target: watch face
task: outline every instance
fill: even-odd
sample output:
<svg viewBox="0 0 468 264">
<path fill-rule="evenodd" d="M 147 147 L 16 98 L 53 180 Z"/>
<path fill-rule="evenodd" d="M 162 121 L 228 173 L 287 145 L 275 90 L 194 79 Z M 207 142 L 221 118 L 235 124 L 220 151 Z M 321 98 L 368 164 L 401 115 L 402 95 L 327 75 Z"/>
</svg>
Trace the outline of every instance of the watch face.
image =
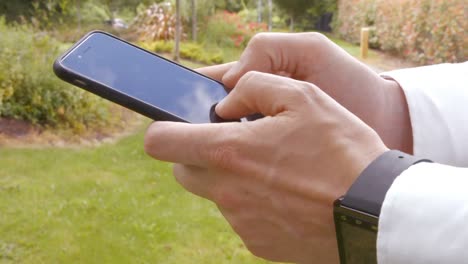
<svg viewBox="0 0 468 264">
<path fill-rule="evenodd" d="M 340 260 L 341 264 L 376 264 L 377 262 L 376 250 L 377 232 L 377 228 L 378 218 L 344 207 L 335 207 L 335 211 L 334 213 L 337 238 L 340 254 Z"/>
</svg>

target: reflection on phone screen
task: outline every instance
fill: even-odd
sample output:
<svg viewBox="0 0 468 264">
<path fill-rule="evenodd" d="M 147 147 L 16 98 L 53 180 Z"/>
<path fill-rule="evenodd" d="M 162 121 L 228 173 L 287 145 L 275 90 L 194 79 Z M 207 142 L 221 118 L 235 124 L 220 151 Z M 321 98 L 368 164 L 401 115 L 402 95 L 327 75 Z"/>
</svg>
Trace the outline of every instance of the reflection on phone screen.
<svg viewBox="0 0 468 264">
<path fill-rule="evenodd" d="M 192 123 L 210 123 L 209 112 L 212 105 L 220 101 L 227 94 L 222 85 L 217 82 L 151 54 L 105 34 L 99 33 L 93 33 L 62 60 L 62 64 L 67 68 L 122 93 L 171 113 Z"/>
</svg>

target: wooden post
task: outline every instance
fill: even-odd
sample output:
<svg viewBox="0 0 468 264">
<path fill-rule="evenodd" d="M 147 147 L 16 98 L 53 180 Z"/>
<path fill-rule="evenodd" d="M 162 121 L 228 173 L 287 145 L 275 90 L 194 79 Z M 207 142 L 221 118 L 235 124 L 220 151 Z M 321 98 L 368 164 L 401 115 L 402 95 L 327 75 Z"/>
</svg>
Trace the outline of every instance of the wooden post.
<svg viewBox="0 0 468 264">
<path fill-rule="evenodd" d="M 360 48 L 360 57 L 363 59 L 367 58 L 368 52 L 369 33 L 369 28 L 367 27 L 363 27 L 365 28 L 361 28 Z"/>
</svg>

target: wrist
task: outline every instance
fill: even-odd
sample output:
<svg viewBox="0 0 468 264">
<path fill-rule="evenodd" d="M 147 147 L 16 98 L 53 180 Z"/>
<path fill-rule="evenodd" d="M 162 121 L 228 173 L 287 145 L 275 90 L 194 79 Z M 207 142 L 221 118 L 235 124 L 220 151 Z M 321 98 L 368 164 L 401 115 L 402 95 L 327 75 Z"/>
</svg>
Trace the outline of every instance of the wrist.
<svg viewBox="0 0 468 264">
<path fill-rule="evenodd" d="M 403 90 L 397 82 L 393 80 L 384 80 L 384 87 L 385 98 L 383 115 L 380 121 L 379 129 L 379 134 L 386 145 L 391 149 L 396 149 L 409 154 L 413 154 L 413 144 L 412 129 L 408 106 Z"/>
<path fill-rule="evenodd" d="M 420 162 L 431 162 L 430 160 L 418 158 L 399 151 L 391 150 L 383 153 L 368 165 L 344 196 L 336 200 L 334 204 L 334 217 L 340 260 L 341 264 L 373 263 L 377 263 L 377 250 L 376 246 L 379 218 L 381 209 L 387 192 L 390 188 L 396 178 L 405 170 L 409 167 Z"/>
<path fill-rule="evenodd" d="M 339 188 L 335 188 L 333 200 L 342 195 L 347 191 L 365 169 L 378 157 L 389 150 L 389 149 L 375 130 L 369 129 L 367 136 L 365 140 L 354 140 L 352 145 L 341 151 L 347 158 L 344 168 L 345 168 L 344 175 L 347 175 L 342 180 Z"/>
</svg>

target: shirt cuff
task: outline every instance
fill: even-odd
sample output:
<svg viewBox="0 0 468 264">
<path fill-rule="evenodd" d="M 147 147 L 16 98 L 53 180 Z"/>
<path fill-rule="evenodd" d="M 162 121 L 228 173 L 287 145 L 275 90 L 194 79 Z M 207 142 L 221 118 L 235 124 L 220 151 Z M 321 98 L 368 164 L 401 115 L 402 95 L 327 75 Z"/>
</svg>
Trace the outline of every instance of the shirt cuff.
<svg viewBox="0 0 468 264">
<path fill-rule="evenodd" d="M 468 230 L 466 222 L 468 218 L 468 193 L 465 189 L 468 185 L 468 168 L 459 168 L 433 163 L 419 163 L 412 166 L 401 174 L 394 182 L 387 194 L 383 204 L 379 222 L 379 229 L 377 243 L 377 255 L 379 264 L 387 264 L 410 263 L 416 264 L 439 263 L 464 263 L 468 258 Z"/>
<path fill-rule="evenodd" d="M 413 134 L 413 149 L 416 156 L 425 157 L 436 162 L 457 166 L 468 166 L 468 141 L 466 137 L 468 130 L 468 62 L 456 64 L 444 64 L 392 71 L 381 74 L 385 78 L 395 80 L 404 91 L 408 105 Z"/>
</svg>

